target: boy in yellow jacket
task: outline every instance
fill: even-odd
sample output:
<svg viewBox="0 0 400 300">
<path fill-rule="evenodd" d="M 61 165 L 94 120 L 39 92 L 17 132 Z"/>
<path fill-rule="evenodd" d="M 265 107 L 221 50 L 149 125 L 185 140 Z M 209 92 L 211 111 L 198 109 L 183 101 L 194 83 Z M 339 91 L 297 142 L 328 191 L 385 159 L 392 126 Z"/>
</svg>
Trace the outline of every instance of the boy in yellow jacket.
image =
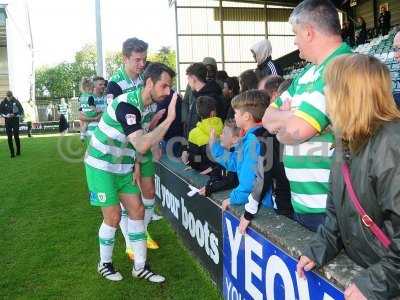
<svg viewBox="0 0 400 300">
<path fill-rule="evenodd" d="M 223 123 L 220 117 L 216 117 L 216 99 L 206 96 L 200 96 L 196 101 L 196 109 L 201 121 L 197 123 L 196 127 L 189 132 L 187 151 L 184 151 L 182 155 L 182 160 L 185 164 L 189 164 L 194 169 L 203 172 L 208 170 L 211 171 L 215 165 L 207 155 L 207 148 L 210 136 L 211 129 L 215 130 L 217 136 L 221 135 L 223 128 Z"/>
</svg>

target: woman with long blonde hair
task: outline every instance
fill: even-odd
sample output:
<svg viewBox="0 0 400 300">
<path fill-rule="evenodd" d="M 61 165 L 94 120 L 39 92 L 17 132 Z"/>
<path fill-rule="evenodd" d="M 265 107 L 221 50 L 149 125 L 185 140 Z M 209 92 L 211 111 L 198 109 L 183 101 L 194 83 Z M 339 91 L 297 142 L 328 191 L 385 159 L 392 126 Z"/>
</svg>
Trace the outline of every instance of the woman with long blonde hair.
<svg viewBox="0 0 400 300">
<path fill-rule="evenodd" d="M 327 202 L 327 215 L 324 226 L 322 226 L 298 263 L 297 270 L 300 276 L 316 266 L 320 267 L 326 264 L 342 250 L 354 261 L 365 269 L 354 277 L 352 283 L 345 291 L 345 299 L 389 299 L 400 295 L 400 113 L 397 109 L 392 95 L 391 78 L 387 67 L 374 57 L 358 54 L 339 57 L 327 67 L 325 75 L 326 85 L 327 109 L 336 137 L 336 151 L 330 179 L 330 192 Z"/>
</svg>

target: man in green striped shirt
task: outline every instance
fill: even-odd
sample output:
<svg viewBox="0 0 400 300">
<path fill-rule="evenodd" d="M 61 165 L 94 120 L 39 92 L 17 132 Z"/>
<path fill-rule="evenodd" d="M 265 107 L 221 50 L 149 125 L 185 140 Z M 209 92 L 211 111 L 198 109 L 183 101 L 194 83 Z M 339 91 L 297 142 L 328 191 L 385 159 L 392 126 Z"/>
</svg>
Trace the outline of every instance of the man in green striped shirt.
<svg viewBox="0 0 400 300">
<path fill-rule="evenodd" d="M 122 52 L 124 64 L 116 70 L 109 80 L 106 93 L 107 95 L 107 99 L 111 100 L 124 93 L 135 90 L 137 88 L 143 85 L 143 78 L 142 74 L 146 65 L 148 44 L 140 39 L 134 38 L 129 38 L 122 44 Z"/>
<path fill-rule="evenodd" d="M 277 133 L 278 140 L 286 146 L 283 159 L 285 171 L 290 183 L 292 203 L 297 221 L 311 230 L 315 231 L 324 221 L 329 184 L 330 169 L 332 160 L 334 137 L 329 128 L 330 122 L 326 112 L 326 104 L 324 92 L 324 70 L 331 61 L 338 56 L 351 53 L 350 47 L 341 41 L 340 26 L 337 10 L 330 1 L 320 0 L 305 0 L 294 9 L 288 21 L 292 24 L 295 35 L 295 43 L 299 49 L 301 58 L 311 62 L 293 81 L 289 89 L 280 96 L 267 110 L 263 119 L 263 124 L 270 132 Z"/>
<path fill-rule="evenodd" d="M 125 40 L 122 46 L 122 52 L 124 65 L 117 69 L 115 73 L 111 77 L 108 83 L 106 93 L 108 102 L 121 95 L 135 90 L 143 86 L 143 72 L 146 64 L 148 44 L 137 38 L 130 38 Z M 142 200 L 145 206 L 145 218 L 151 219 L 154 212 L 155 195 L 154 172 L 150 172 L 154 168 L 151 149 L 144 155 L 145 159 L 141 165 L 136 164 L 136 169 L 149 170 L 148 172 L 141 172 L 140 181 L 140 185 L 142 193 Z M 120 227 L 124 237 L 126 245 L 126 252 L 130 259 L 133 259 L 134 254 L 130 246 L 129 238 L 127 234 L 127 228 L 128 216 L 126 210 L 121 203 L 121 216 Z M 158 244 L 153 240 L 147 231 L 147 247 L 151 249 L 155 249 L 159 248 Z M 151 117 L 151 114 L 156 112 L 157 105 L 154 103 L 145 109 L 147 116 Z"/>
<path fill-rule="evenodd" d="M 85 158 L 85 165 L 91 205 L 102 207 L 103 222 L 99 229 L 100 259 L 98 266 L 98 272 L 107 279 L 117 281 L 122 279 L 121 274 L 114 269 L 112 262 L 112 254 L 115 238 L 115 232 L 120 220 L 120 201 L 128 211 L 128 233 L 130 244 L 135 253 L 135 257 L 132 273 L 134 277 L 141 278 L 158 283 L 163 282 L 165 278 L 150 271 L 146 262 L 146 225 L 144 221 L 144 208 L 140 194 L 140 190 L 133 177 L 133 170 L 135 159 L 138 153 L 144 154 L 153 146 L 159 143 L 176 117 L 175 108 L 177 96 L 175 94 L 168 108 L 168 113 L 166 119 L 152 131 L 146 134 L 141 125 L 146 122 L 148 108 L 155 102 L 162 101 L 170 92 L 171 83 L 175 73 L 168 67 L 159 63 L 149 64 L 143 75 L 145 86 L 115 98 L 108 106 L 92 136 Z"/>
</svg>

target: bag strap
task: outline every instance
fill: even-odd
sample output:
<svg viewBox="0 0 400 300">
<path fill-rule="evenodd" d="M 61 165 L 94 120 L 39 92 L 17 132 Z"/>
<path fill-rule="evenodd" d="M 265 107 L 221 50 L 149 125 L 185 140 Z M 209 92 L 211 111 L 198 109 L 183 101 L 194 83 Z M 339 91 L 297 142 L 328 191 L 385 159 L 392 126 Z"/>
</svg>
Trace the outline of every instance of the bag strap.
<svg viewBox="0 0 400 300">
<path fill-rule="evenodd" d="M 365 211 L 361 205 L 359 200 L 355 192 L 351 181 L 350 170 L 348 165 L 345 161 L 342 166 L 341 170 L 342 172 L 349 197 L 356 210 L 360 217 L 362 222 L 365 226 L 371 230 L 371 231 L 386 249 L 388 248 L 391 243 L 390 239 L 377 225 Z"/>
</svg>

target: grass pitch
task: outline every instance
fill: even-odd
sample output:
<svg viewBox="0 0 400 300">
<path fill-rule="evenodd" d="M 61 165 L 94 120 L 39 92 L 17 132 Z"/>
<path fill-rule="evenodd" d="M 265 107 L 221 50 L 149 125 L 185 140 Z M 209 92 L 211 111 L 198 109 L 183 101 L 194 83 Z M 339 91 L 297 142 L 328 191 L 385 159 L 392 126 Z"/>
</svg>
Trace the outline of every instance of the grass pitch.
<svg viewBox="0 0 400 300">
<path fill-rule="evenodd" d="M 100 209 L 89 206 L 88 196 L 82 160 L 84 149 L 77 135 L 64 137 L 37 137 L 21 139 L 22 156 L 10 159 L 6 139 L 0 139 L 0 230 L 1 234 L 0 257 L 0 299 L 50 299 L 54 298 L 99 299 L 220 299 L 220 294 L 209 278 L 190 254 L 183 246 L 166 220 L 151 223 L 150 228 L 153 237 L 161 246 L 159 250 L 148 250 L 148 257 L 153 269 L 166 277 L 166 283 L 158 285 L 133 279 L 130 273 L 131 265 L 124 253 L 125 249 L 122 234 L 118 230 L 116 245 L 114 249 L 114 264 L 124 277 L 122 282 L 110 282 L 100 277 L 95 270 L 98 260 L 98 243 L 97 234 L 101 219 Z"/>
</svg>

